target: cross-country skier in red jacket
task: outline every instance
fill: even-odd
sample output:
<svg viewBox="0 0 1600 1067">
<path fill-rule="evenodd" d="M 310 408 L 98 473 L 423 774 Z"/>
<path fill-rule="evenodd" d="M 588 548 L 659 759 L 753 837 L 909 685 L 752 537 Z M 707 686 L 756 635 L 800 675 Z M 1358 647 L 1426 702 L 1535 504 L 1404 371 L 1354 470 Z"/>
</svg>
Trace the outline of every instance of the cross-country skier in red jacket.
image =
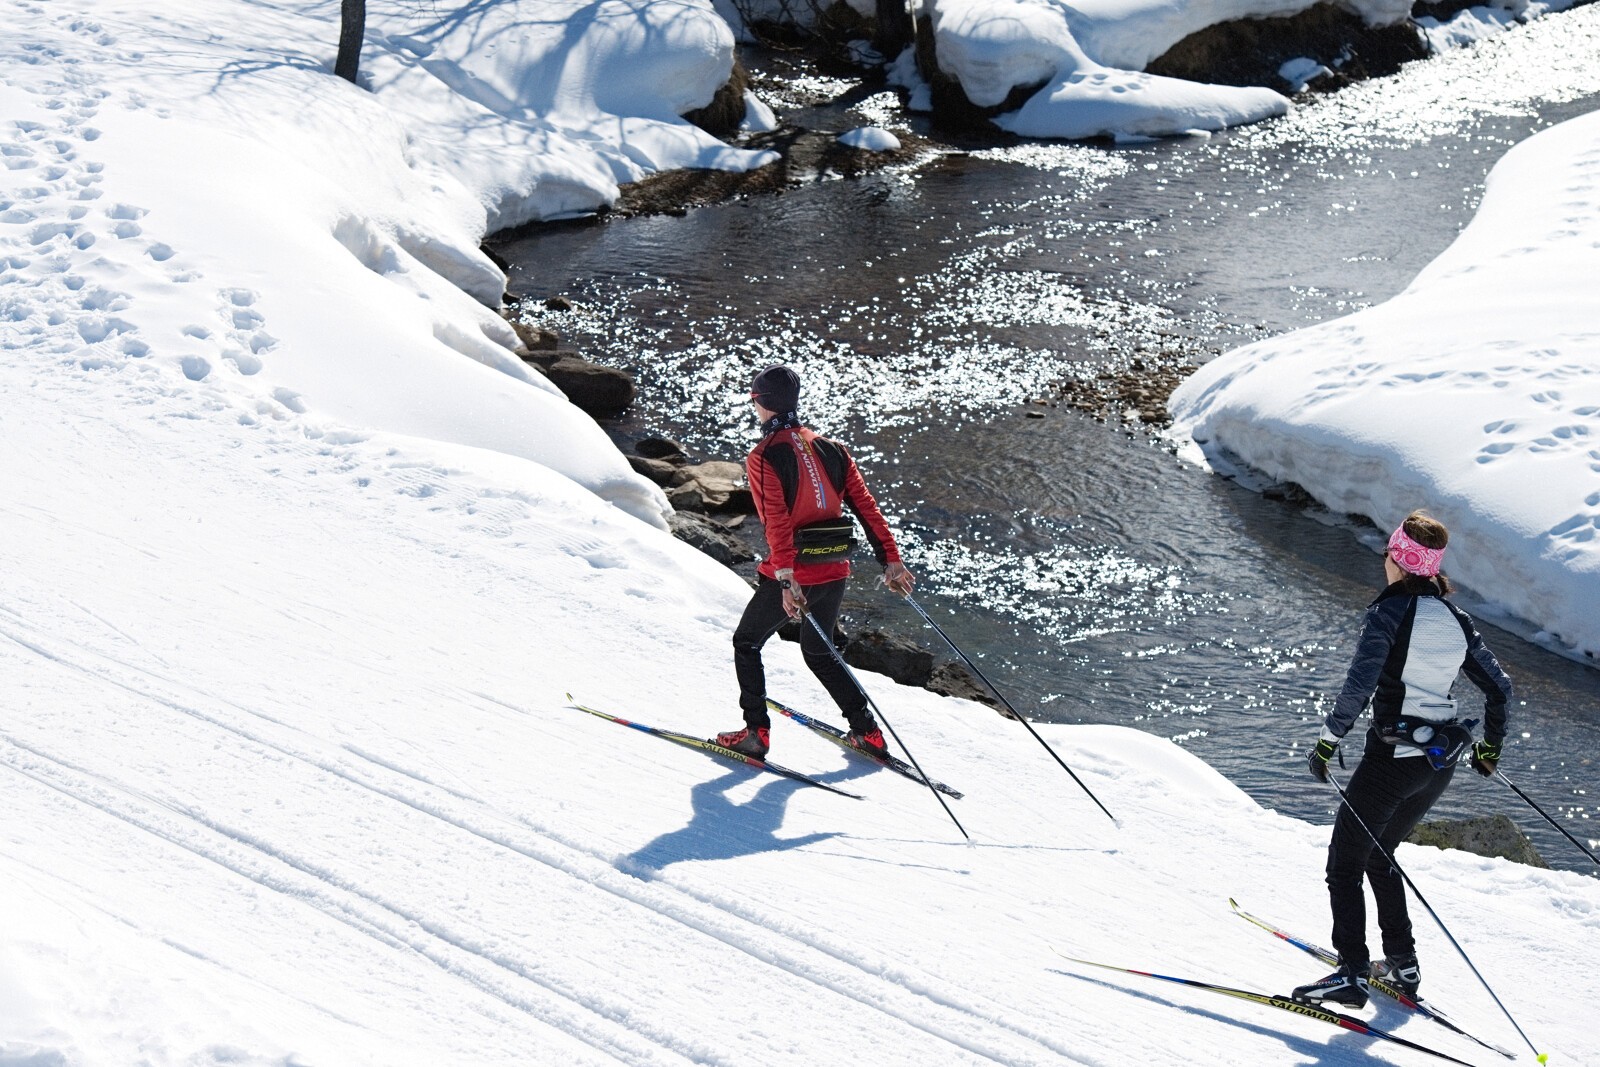
<svg viewBox="0 0 1600 1067">
<path fill-rule="evenodd" d="M 803 426 L 797 414 L 801 380 L 793 369 L 780 365 L 761 371 L 752 382 L 751 397 L 764 435 L 746 459 L 747 476 L 768 545 L 768 555 L 758 568 L 758 585 L 733 635 L 734 657 L 745 727 L 718 735 L 718 743 L 761 759 L 770 750 L 769 723 L 761 649 L 787 618 L 800 618 L 808 609 L 824 633 L 832 635 L 850 570 L 847 542 L 853 544 L 840 522 L 847 506 L 860 521 L 879 563 L 884 567 L 883 582 L 900 595 L 909 595 L 915 578 L 900 560 L 897 545 L 877 504 L 844 446 Z M 840 707 L 850 727 L 850 742 L 872 753 L 887 754 L 883 739 L 862 692 L 830 652 L 821 635 L 807 623 L 800 631 L 804 661 Z"/>
</svg>

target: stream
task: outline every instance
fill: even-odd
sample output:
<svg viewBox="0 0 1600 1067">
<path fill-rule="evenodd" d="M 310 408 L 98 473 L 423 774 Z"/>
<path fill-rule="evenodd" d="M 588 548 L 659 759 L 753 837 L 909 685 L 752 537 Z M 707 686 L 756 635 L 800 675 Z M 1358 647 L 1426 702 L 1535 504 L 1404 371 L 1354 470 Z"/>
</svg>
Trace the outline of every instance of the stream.
<svg viewBox="0 0 1600 1067">
<path fill-rule="evenodd" d="M 1364 607 L 1382 587 L 1381 535 L 1369 525 L 1231 482 L 1181 462 L 1168 442 L 1135 419 L 1097 419 L 1065 402 L 1065 386 L 1107 374 L 1196 364 L 1243 343 L 1348 313 L 1395 295 L 1471 221 L 1488 169 L 1515 142 L 1600 105 L 1600 4 L 1538 20 L 1477 46 L 1307 100 L 1286 118 L 1213 136 L 1118 146 L 1077 143 L 953 144 L 901 109 L 893 94 L 797 68 L 789 56 L 745 54 L 763 94 L 789 122 L 825 131 L 876 123 L 928 142 L 916 163 L 842 181 L 821 173 L 786 191 L 663 216 L 555 225 L 496 242 L 517 293 L 570 296 L 577 309 L 540 318 L 590 358 L 634 372 L 641 396 L 611 434 L 621 443 L 659 432 L 704 455 L 739 460 L 755 438 L 746 387 L 753 370 L 780 360 L 801 370 L 807 422 L 849 443 L 920 581 L 918 599 L 1022 710 L 1043 722 L 1127 724 L 1169 738 L 1208 762 L 1264 805 L 1293 816 L 1330 824 L 1338 795 L 1308 779 L 1304 755 L 1344 677 Z M 1583 843 L 1600 851 L 1600 671 L 1528 640 L 1537 627 L 1488 614 L 1468 589 L 1461 597 L 1519 688 L 1503 770 Z M 1462 771 L 1431 817 L 1509 813 L 1553 866 L 1595 875 L 1598 869 L 1500 783 Z M 942 654 L 937 638 L 892 596 L 872 589 L 870 561 L 854 584 L 847 623 L 884 625 Z M 731 668 L 723 694 L 737 720 Z M 910 741 L 916 725 L 889 715 Z"/>
</svg>

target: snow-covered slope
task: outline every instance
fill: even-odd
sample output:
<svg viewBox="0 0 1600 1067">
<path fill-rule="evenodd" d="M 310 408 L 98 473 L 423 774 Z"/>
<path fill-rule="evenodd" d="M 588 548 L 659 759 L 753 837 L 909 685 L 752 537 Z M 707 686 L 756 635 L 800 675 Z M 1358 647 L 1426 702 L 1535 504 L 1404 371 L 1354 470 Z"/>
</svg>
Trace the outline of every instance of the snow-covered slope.
<svg viewBox="0 0 1600 1067">
<path fill-rule="evenodd" d="M 1543 627 L 1552 644 L 1592 657 L 1600 651 L 1600 393 L 1600 287 L 1600 113 L 1546 130 L 1511 150 L 1491 172 L 1479 213 L 1461 236 L 1400 295 L 1377 307 L 1231 352 L 1200 369 L 1171 399 L 1176 429 L 1226 462 L 1225 452 L 1277 479 L 1297 481 L 1333 511 L 1366 515 L 1386 531 L 1415 506 L 1429 506 L 1455 533 L 1446 569 L 1481 599 Z"/>
<path fill-rule="evenodd" d="M 967 846 L 924 789 L 870 768 L 782 720 L 774 757 L 867 796 L 858 802 L 737 767 L 565 708 L 565 692 L 624 715 L 705 734 L 736 722 L 727 640 L 743 595 L 727 572 L 547 470 L 495 454 L 378 437 L 341 444 L 306 437 L 292 421 L 243 424 L 192 383 L 136 394 L 116 374 L 15 357 L 0 367 L 9 461 L 0 478 L 0 681 L 7 698 L 0 738 L 0 1060 L 28 1063 L 656 1064 L 973 1063 L 1371 1063 L 1366 1040 L 1293 1017 L 1069 965 L 1051 949 L 1128 966 L 1281 991 L 1318 968 L 1227 914 L 1227 895 L 1312 936 L 1324 936 L 1323 830 L 1266 812 L 1180 747 L 1126 728 L 1041 728 L 1122 824 L 1110 823 L 1021 729 L 976 706 L 870 680 L 881 707 L 930 770 L 968 793 L 952 805 L 976 842 Z M 1590 958 L 1600 923 L 1600 887 L 1592 879 L 1408 846 L 1403 861 L 1542 1049 L 1581 1063 L 1590 1035 L 1573 1005 L 1597 993 Z M 1418 916 L 1430 994 L 1492 1039 L 1516 1039 L 1439 932 Z M 827 707 L 791 645 L 771 652 L 773 692 L 806 708 Z M 1387 1008 L 1379 1023 L 1469 1057 L 1472 1049 Z"/>
<path fill-rule="evenodd" d="M 1281 990 L 1317 968 L 1227 914 L 1225 896 L 1319 936 L 1324 830 L 1265 812 L 1206 766 L 1165 741 L 1118 727 L 1041 728 L 1122 822 L 1113 827 L 1020 729 L 973 705 L 870 681 L 884 710 L 931 771 L 968 792 L 957 808 L 976 844 L 966 846 L 928 794 L 780 721 L 776 757 L 866 795 L 854 801 L 737 767 L 570 710 L 565 693 L 640 719 L 705 734 L 735 722 L 728 637 L 746 592 L 731 574 L 649 524 L 661 505 L 584 418 L 506 358 L 499 320 L 447 282 L 487 295 L 497 276 L 474 249 L 488 213 L 559 203 L 592 174 L 563 153 L 499 159 L 492 145 L 568 143 L 545 119 L 472 108 L 515 85 L 500 51 L 451 58 L 461 26 L 368 60 L 376 84 L 429 75 L 455 91 L 364 94 L 326 75 L 336 6 L 203 1 L 175 15 L 113 0 L 64 6 L 30 1 L 10 7 L 0 77 L 0 689 L 0 1062 L 31 1067 L 228 1064 L 1020 1064 L 1364 1062 L 1394 1055 L 1309 1021 L 1067 965 L 1051 948 L 1117 963 Z M 1579 876 L 1409 847 L 1403 859 L 1543 1050 L 1577 1063 L 1593 1042 L 1576 1004 L 1591 998 L 1600 885 Z M 1430 993 L 1496 1041 L 1515 1039 L 1442 936 L 1419 922 Z M 547 57 L 593 56 L 607 17 L 630 7 L 517 4 L 518 18 L 582 38 Z M 592 120 L 586 166 L 633 157 L 635 118 L 671 139 L 670 122 L 648 110 Z M 770 652 L 773 693 L 819 711 L 826 701 L 789 645 Z M 1471 1057 L 1449 1034 L 1387 1012 L 1380 1023 Z M 373 7 L 378 35 L 398 35 L 399 4 Z M 513 4 L 462 8 L 492 26 Z"/>
<path fill-rule="evenodd" d="M 771 155 L 732 150 L 674 116 L 675 109 L 708 101 L 731 67 L 732 34 L 708 6 L 687 0 L 650 4 L 525 0 L 440 12 L 401 2 L 369 4 L 368 93 L 327 75 L 337 31 L 338 3 L 244 4 L 210 0 L 169 12 L 115 0 L 16 6 L 0 49 L 0 100 L 7 171 L 3 206 L 5 346 L 22 344 L 108 367 L 172 369 L 268 419 L 303 414 L 316 426 L 370 427 L 490 449 L 552 465 L 634 514 L 660 524 L 666 504 L 658 489 L 633 474 L 593 423 L 511 353 L 516 338 L 496 313 L 505 278 L 477 248 L 488 227 L 598 207 L 616 195 L 616 184 L 668 166 L 757 166 Z"/>
</svg>

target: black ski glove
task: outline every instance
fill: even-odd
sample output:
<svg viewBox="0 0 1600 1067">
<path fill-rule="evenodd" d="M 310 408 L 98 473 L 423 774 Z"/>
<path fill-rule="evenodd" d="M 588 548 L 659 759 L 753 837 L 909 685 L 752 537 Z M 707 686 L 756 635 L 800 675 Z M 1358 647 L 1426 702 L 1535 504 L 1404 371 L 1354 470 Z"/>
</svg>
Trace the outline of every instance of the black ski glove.
<svg viewBox="0 0 1600 1067">
<path fill-rule="evenodd" d="M 1501 756 L 1501 742 L 1492 742 L 1485 740 L 1474 742 L 1471 751 L 1471 759 L 1473 768 L 1481 775 L 1487 778 L 1495 775 L 1498 761 Z"/>
<path fill-rule="evenodd" d="M 1320 738 L 1308 757 L 1308 768 L 1313 778 L 1320 782 L 1329 782 L 1329 762 L 1337 748 L 1337 742 Z"/>
</svg>

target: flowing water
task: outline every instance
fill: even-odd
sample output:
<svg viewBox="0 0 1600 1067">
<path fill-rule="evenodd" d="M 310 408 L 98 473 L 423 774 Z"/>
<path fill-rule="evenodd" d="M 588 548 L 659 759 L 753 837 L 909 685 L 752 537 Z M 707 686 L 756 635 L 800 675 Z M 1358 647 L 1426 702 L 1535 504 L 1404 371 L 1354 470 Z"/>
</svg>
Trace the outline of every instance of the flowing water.
<svg viewBox="0 0 1600 1067">
<path fill-rule="evenodd" d="M 1184 464 L 1150 432 L 1050 404 L 1066 381 L 1133 367 L 1199 362 L 1240 343 L 1346 313 L 1394 295 L 1470 221 L 1488 168 L 1512 144 L 1547 126 L 1600 107 L 1600 5 L 1543 19 L 1492 41 L 1302 105 L 1289 118 L 1213 137 L 1117 147 L 1036 143 L 958 150 L 902 117 L 891 97 L 817 77 L 794 90 L 853 101 L 790 112 L 804 126 L 840 130 L 872 120 L 933 138 L 919 165 L 845 181 L 821 176 L 789 191 L 669 216 L 554 227 L 501 243 L 517 293 L 571 295 L 579 309 L 543 319 L 592 358 L 635 371 L 642 396 L 616 434 L 668 433 L 704 454 L 739 459 L 754 437 L 745 386 L 753 369 L 779 360 L 798 366 L 807 382 L 802 411 L 814 426 L 849 441 L 921 580 L 918 598 L 1018 706 L 1043 721 L 1121 723 L 1166 736 L 1208 761 L 1266 806 L 1327 823 L 1337 797 L 1305 775 L 1305 749 L 1342 681 L 1363 608 L 1383 585 L 1378 531 L 1308 507 L 1292 506 Z M 1600 671 L 1532 644 L 1514 619 L 1483 630 L 1520 688 L 1504 770 L 1579 840 L 1600 852 Z M 1435 816 L 1509 812 L 1555 866 L 1594 873 L 1594 866 L 1503 786 L 1462 772 Z M 861 579 L 854 616 L 916 633 L 916 617 Z"/>
</svg>

